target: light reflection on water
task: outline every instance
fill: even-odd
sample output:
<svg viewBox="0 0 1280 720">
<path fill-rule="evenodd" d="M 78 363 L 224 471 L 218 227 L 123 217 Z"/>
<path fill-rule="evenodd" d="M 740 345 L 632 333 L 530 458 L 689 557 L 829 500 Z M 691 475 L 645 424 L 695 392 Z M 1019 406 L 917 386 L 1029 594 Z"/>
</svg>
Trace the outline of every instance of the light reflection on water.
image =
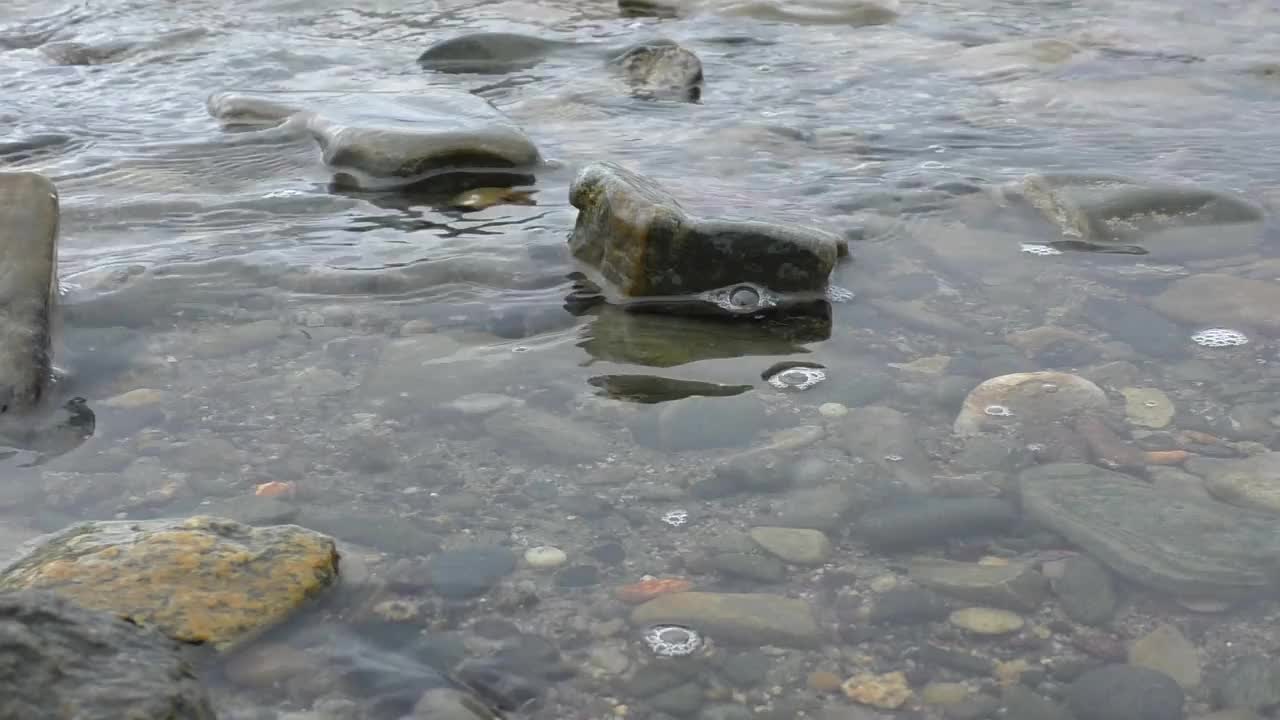
<svg viewBox="0 0 1280 720">
<path fill-rule="evenodd" d="M 595 585 L 569 589 L 523 567 L 509 584 L 534 584 L 539 609 L 435 606 L 428 625 L 480 657 L 505 644 L 474 629 L 504 612 L 525 638 L 551 638 L 577 674 L 545 681 L 557 690 L 530 717 L 559 717 L 565 706 L 612 713 L 610 698 L 649 713 L 603 654 L 626 653 L 633 668 L 644 660 L 638 635 L 610 624 L 626 612 L 611 592 L 646 575 L 692 575 L 703 590 L 775 592 L 811 600 L 825 629 L 852 624 L 839 608 L 896 567 L 837 528 L 827 572 L 791 568 L 775 582 L 700 569 L 692 559 L 732 531 L 767 523 L 791 495 L 711 493 L 708 480 L 733 453 L 769 443 L 793 461 L 796 488 L 846 481 L 871 501 L 900 487 L 904 465 L 1006 491 L 1020 459 L 947 444 L 963 392 L 988 376 L 1051 367 L 1165 391 L 1179 408 L 1173 427 L 1276 450 L 1274 323 L 1245 328 L 1250 344 L 1187 356 L 1195 332 L 1234 320 L 1174 324 L 1185 349 L 1173 358 L 1142 315 L 1173 279 L 1204 272 L 1274 283 L 1274 209 L 1280 201 L 1280 83 L 1274 66 L 1280 19 L 1261 2 L 984 2 L 957 0 L 905 3 L 898 21 L 877 26 L 795 25 L 708 14 L 677 20 L 620 18 L 608 2 L 256 2 L 120 2 L 50 9 L 40 2 L 7 2 L 0 17 L 0 168 L 43 171 L 57 182 L 63 205 L 62 275 L 71 282 L 60 359 L 75 372 L 69 387 L 99 407 L 95 437 L 33 471 L 23 453 L 0 466 L 15 491 L 0 492 L 0 557 L 25 533 L 57 529 L 75 519 L 180 515 L 223 506 L 274 479 L 298 484 L 296 521 L 339 535 L 353 558 L 353 593 L 405 595 L 386 580 L 408 553 L 374 525 L 391 516 L 447 544 L 554 545 L 601 571 Z M 812 224 L 852 238 L 852 261 L 839 265 L 832 282 L 857 294 L 815 325 L 785 328 L 655 318 L 564 302 L 576 288 L 563 242 L 574 221 L 566 190 L 576 168 L 592 160 L 616 160 L 657 178 L 693 212 Z M 207 94 L 226 89 L 412 93 L 435 86 L 476 90 L 521 125 L 551 162 L 521 203 L 466 210 L 414 196 L 332 192 L 313 141 L 289 130 L 229 133 L 204 111 Z M 700 104 L 647 103 L 618 94 L 595 55 L 562 55 L 503 81 L 490 76 L 424 74 L 413 61 L 429 43 L 466 31 L 520 32 L 615 47 L 660 34 L 683 43 L 702 58 L 707 83 Z M 1144 256 L 1081 251 L 1029 198 L 1026 174 L 1107 176 L 1228 193 L 1263 213 L 1250 221 L 1150 230 L 1157 216 L 1112 222 L 1118 237 L 1136 226 L 1157 237 Z M 845 703 L 804 689 L 807 671 L 890 671 L 914 664 L 926 632 L 836 637 L 820 651 L 778 652 L 768 676 L 733 690 L 719 659 L 688 668 L 713 698 L 795 712 Z M 928 454 L 879 445 L 832 407 L 889 406 L 905 414 Z M 1256 610 L 1204 617 L 1203 662 L 1225 663 L 1224 642 L 1249 643 Z M 39 48 L 50 41 L 103 44 L 121 38 L 137 43 L 102 65 L 58 65 Z M 821 364 L 827 380 L 803 393 L 774 393 L 760 374 L 783 358 Z M 1187 617 L 1136 591 L 1113 629 L 1123 639 L 1158 621 Z M 224 689 L 228 702 L 307 707 L 314 690 Z M 158 463 L 182 483 L 165 503 L 135 503 L 156 487 L 142 470 Z M 365 598 L 340 597 L 326 612 L 372 634 Z M 163 390 L 156 407 L 124 408 L 98 402 L 138 387 Z M 1039 550 L 999 544 L 946 549 L 955 558 Z M 1031 342 L 1025 332 L 1045 326 L 1069 327 L 1069 342 Z M 664 512 L 689 509 L 689 526 L 674 535 L 657 522 Z M 771 432 L 820 427 L 820 438 L 790 446 Z M 1066 445 L 1050 428 L 1027 428 L 1027 446 Z M 1135 320 L 1089 313 L 1108 302 L 1135 307 Z M 369 664 L 421 684 L 400 658 Z M 627 560 L 607 563 L 588 552 L 616 543 Z M 1132 436 L 1158 450 L 1168 434 L 1143 430 Z M 604 377 L 625 378 L 625 396 L 609 397 Z M 439 665 L 438 647 L 401 650 Z M 1019 649 L 984 648 L 1009 660 Z M 1021 251 L 1056 243 L 1057 254 Z"/>
</svg>

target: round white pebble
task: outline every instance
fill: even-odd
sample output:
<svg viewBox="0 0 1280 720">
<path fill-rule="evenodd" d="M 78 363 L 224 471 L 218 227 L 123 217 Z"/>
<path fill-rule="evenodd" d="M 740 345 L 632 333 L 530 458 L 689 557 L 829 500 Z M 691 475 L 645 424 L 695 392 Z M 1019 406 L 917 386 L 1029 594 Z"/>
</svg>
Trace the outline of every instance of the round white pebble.
<svg viewBox="0 0 1280 720">
<path fill-rule="evenodd" d="M 555 547 L 549 546 L 540 546 L 527 549 L 524 555 L 526 562 L 532 567 L 542 569 L 558 567 L 567 561 L 567 556 L 565 552 Z"/>
<path fill-rule="evenodd" d="M 844 416 L 848 414 L 848 408 L 843 404 L 835 402 L 822 403 L 818 408 L 819 413 L 825 417 L 832 418 Z"/>
</svg>

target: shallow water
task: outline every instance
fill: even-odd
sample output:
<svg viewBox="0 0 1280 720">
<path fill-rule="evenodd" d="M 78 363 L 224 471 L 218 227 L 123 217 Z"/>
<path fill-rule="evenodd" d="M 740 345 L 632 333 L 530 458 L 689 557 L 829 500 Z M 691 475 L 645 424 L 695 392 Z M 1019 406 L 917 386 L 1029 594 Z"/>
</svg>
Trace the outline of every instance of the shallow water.
<svg viewBox="0 0 1280 720">
<path fill-rule="evenodd" d="M 875 26 L 778 22 L 747 13 L 674 19 L 624 18 L 604 0 L 304 2 L 277 0 L 47 3 L 9 0 L 0 14 L 0 169 L 38 170 L 56 181 L 62 200 L 63 393 L 85 397 L 98 415 L 94 437 L 67 453 L 19 453 L 0 466 L 0 556 L 18 539 L 81 519 L 173 516 L 228 507 L 268 480 L 295 483 L 294 521 L 338 536 L 351 563 L 345 591 L 300 623 L 367 625 L 365 596 L 384 585 L 396 562 L 425 554 L 388 517 L 446 545 L 556 546 L 600 573 L 587 587 L 564 587 L 550 574 L 520 567 L 492 600 L 454 604 L 408 593 L 426 608 L 406 624 L 456 639 L 468 658 L 493 655 L 504 637 L 475 629 L 495 615 L 553 643 L 573 673 L 542 680 L 541 702 L 513 714 L 534 717 L 662 717 L 653 701 L 620 679 L 648 660 L 636 630 L 610 624 L 627 612 L 612 592 L 647 575 L 692 577 L 702 590 L 774 592 L 808 600 L 832 635 L 819 649 L 766 651 L 768 675 L 738 684 L 723 668 L 743 648 L 724 647 L 688 668 L 712 707 L 737 704 L 765 717 L 818 716 L 849 701 L 805 687 L 809 670 L 851 674 L 926 667 L 915 655 L 928 632 L 839 635 L 841 598 L 861 597 L 902 558 L 870 551 L 841 525 L 830 562 L 769 583 L 690 569 L 689 558 L 727 532 L 769 523 L 786 496 L 752 493 L 709 499 L 689 491 L 737 452 L 795 438 L 796 487 L 842 481 L 865 504 L 924 479 L 965 478 L 1006 491 L 1018 463 L 956 444 L 949 434 L 964 391 L 990 376 L 1036 369 L 1074 370 L 1106 386 L 1158 387 L 1175 401 L 1177 429 L 1216 434 L 1240 453 L 1277 448 L 1276 324 L 1249 313 L 1173 322 L 1148 307 L 1174 281 L 1201 272 L 1274 283 L 1280 177 L 1280 16 L 1268 2 L 1181 0 L 1046 2 L 905 1 L 896 21 Z M 571 314 L 568 184 L 579 166 L 609 159 L 656 178 L 697 213 L 807 224 L 849 236 L 852 256 L 831 278 L 856 296 L 832 306 L 830 322 L 720 325 L 599 308 Z M 336 192 L 311 140 L 289 130 L 229 133 L 204 108 L 211 92 L 271 90 L 412 93 L 434 85 L 477 91 L 522 126 L 548 161 L 526 203 L 470 211 L 438 208 L 410 194 Z M 509 77 L 423 73 L 414 60 L 432 42 L 475 30 L 515 32 L 613 47 L 662 35 L 699 54 L 707 80 L 700 104 L 645 101 L 617 93 L 595 56 L 562 55 Z M 1112 633 L 1129 640 L 1160 620 L 1196 625 L 1206 668 L 1280 642 L 1258 635 L 1275 603 L 1197 617 L 1147 591 L 1130 590 Z M 1181 186 L 1227 198 L 1226 210 L 1103 217 L 1105 249 L 1140 247 L 1141 253 L 1084 251 L 1071 203 L 1105 202 L 1117 176 L 1140 188 Z M 323 712 L 314 689 L 252 682 L 231 671 L 216 692 L 227 713 Z M 817 409 L 825 403 L 889 406 L 907 415 L 919 456 L 868 456 L 876 430 Z M 1052 324 L 1083 336 L 1078 356 L 1048 356 L 1010 338 Z M 770 367 L 797 359 L 824 366 L 827 380 L 801 393 L 768 384 Z M 1240 329 L 1251 341 L 1237 348 L 1199 349 L 1190 335 L 1211 325 Z M 1059 639 L 1036 650 L 971 643 L 1001 658 L 1056 655 Z M 636 403 L 636 374 L 715 385 L 665 385 Z M 658 519 L 667 510 L 688 509 L 690 523 L 675 534 Z M 541 598 L 534 607 L 503 608 L 515 587 Z M 615 543 L 626 561 L 601 561 L 588 551 Z M 155 390 L 143 404 L 109 399 L 139 388 Z M 1053 444 L 1029 430 L 1013 443 Z M 49 50 L 70 41 L 99 52 Z M 377 653 L 349 641 L 350 656 Z"/>
</svg>

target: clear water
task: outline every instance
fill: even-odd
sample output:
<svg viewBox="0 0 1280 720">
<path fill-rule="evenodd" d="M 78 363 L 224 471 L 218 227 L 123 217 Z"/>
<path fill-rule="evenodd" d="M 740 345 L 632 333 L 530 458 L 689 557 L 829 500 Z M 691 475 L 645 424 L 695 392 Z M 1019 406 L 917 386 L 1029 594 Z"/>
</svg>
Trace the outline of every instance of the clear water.
<svg viewBox="0 0 1280 720">
<path fill-rule="evenodd" d="M 825 403 L 886 405 L 907 414 L 923 446 L 926 477 L 988 477 L 1009 467 L 958 466 L 946 445 L 961 395 L 948 394 L 948 374 L 974 379 L 1039 366 L 1006 343 L 1007 334 L 1055 323 L 1103 343 L 1132 340 L 1084 303 L 1095 296 L 1143 307 L 1173 279 L 1205 270 L 1275 282 L 1273 210 L 1280 201 L 1280 16 L 1269 3 L 1244 0 L 910 1 L 889 25 L 797 24 L 711 13 L 684 19 L 625 19 L 605 0 L 299 2 L 286 0 L 5 2 L 0 13 L 0 169 L 38 170 L 55 180 L 62 199 L 61 274 L 67 290 L 59 360 L 70 372 L 63 391 L 87 398 L 99 418 L 94 438 L 33 468 L 26 452 L 0 466 L 0 543 L 83 519 L 174 516 L 221 507 L 271 480 L 295 484 L 299 524 L 320 513 L 349 550 L 348 592 L 303 623 L 361 627 L 362 600 L 400 561 L 419 554 L 378 532 L 381 519 L 396 518 L 446 544 L 553 545 L 601 571 L 594 585 L 570 589 L 524 567 L 502 582 L 537 594 L 538 605 L 511 610 L 496 600 L 453 605 L 407 624 L 460 640 L 473 657 L 502 645 L 474 628 L 495 615 L 554 643 L 575 674 L 546 681 L 541 704 L 515 714 L 551 718 L 660 717 L 648 698 L 633 697 L 600 654 L 625 653 L 633 669 L 647 660 L 638 630 L 608 624 L 626 613 L 613 591 L 646 575 L 692 577 L 700 589 L 778 593 L 808 599 L 826 628 L 838 626 L 838 598 L 864 591 L 900 559 L 871 552 L 840 528 L 826 569 L 791 568 L 780 583 L 691 572 L 683 560 L 720 534 L 766 523 L 779 496 L 750 493 L 706 501 L 686 492 L 727 458 L 790 428 L 817 429 L 794 454 L 815 478 L 838 481 L 866 474 L 856 428 L 817 409 Z M 602 310 L 576 317 L 562 307 L 573 286 L 565 241 L 575 218 L 566 187 L 579 166 L 609 159 L 655 177 L 697 212 L 813 225 L 853 236 L 852 257 L 832 278 L 856 297 L 833 306 L 831 327 L 799 336 Z M 551 162 L 526 204 L 502 204 L 478 212 L 433 208 L 408 195 L 332 193 L 313 142 L 286 132 L 228 133 L 205 111 L 205 97 L 219 90 L 333 90 L 410 94 L 435 85 L 477 91 L 521 125 Z M 1005 200 L 1027 174 L 1105 175 L 1231 194 L 1264 211 L 1261 222 L 1184 233 L 1144 254 L 1022 252 L 1067 236 L 1043 215 Z M 700 105 L 648 102 L 619 95 L 594 60 L 557 56 L 513 79 L 424 73 L 413 61 L 432 42 L 470 31 L 505 31 L 614 46 L 661 34 L 699 54 L 707 81 Z M 1178 325 L 1188 356 L 1167 357 L 1143 344 L 1109 345 L 1088 363 L 1132 362 L 1130 385 L 1159 387 L 1176 400 L 1179 428 L 1209 430 L 1235 407 L 1276 402 L 1275 336 L 1250 327 L 1250 344 L 1209 355 L 1193 347 L 1194 325 Z M 711 699 L 784 718 L 847 706 L 846 699 L 806 688 L 805 673 L 902 670 L 923 636 L 887 633 L 862 646 L 835 634 L 817 650 L 769 651 L 769 677 L 737 688 L 713 659 L 689 667 Z M 1197 623 L 1206 665 L 1258 644 L 1267 608 L 1198 617 L 1137 591 L 1128 595 L 1116 636 L 1130 638 L 1160 619 Z M 318 693 L 230 676 L 216 691 L 227 713 L 315 712 Z M 633 374 L 751 388 L 692 401 L 633 403 L 600 377 Z M 804 393 L 768 385 L 769 368 L 788 359 L 822 364 L 827 380 Z M 59 41 L 125 48 L 99 64 L 63 65 L 40 47 Z M 105 401 L 139 387 L 160 392 L 141 410 Z M 587 551 L 614 542 L 626 549 L 623 563 L 598 562 Z M 677 534 L 658 519 L 670 509 L 688 509 L 690 522 Z M 499 396 L 490 417 L 459 399 L 481 393 Z"/>
</svg>

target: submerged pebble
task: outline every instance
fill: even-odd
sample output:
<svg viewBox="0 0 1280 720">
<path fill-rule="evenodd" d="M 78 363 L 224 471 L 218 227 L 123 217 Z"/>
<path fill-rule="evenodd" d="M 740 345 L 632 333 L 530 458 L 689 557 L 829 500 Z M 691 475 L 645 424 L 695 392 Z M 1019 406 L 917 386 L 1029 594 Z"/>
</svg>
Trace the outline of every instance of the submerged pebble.
<svg viewBox="0 0 1280 720">
<path fill-rule="evenodd" d="M 540 569 L 554 568 L 564 564 L 567 560 L 567 554 L 558 548 L 550 546 L 540 546 L 527 549 L 524 556 L 527 563 L 532 567 Z"/>
</svg>

